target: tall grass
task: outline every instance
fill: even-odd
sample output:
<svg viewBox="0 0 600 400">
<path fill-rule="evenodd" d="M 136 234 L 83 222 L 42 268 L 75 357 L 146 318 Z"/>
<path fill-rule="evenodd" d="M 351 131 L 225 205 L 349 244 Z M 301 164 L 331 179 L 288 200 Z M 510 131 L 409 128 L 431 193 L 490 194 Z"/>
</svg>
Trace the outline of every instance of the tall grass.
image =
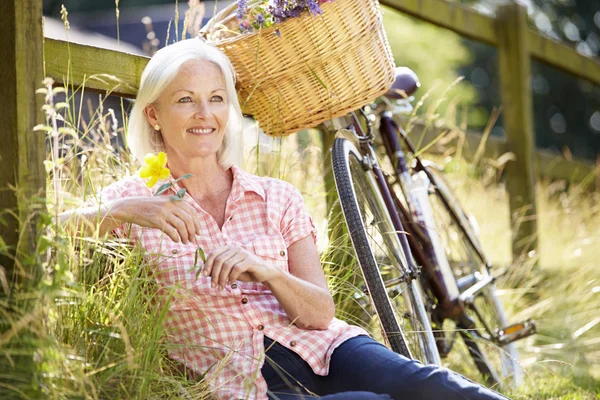
<svg viewBox="0 0 600 400">
<path fill-rule="evenodd" d="M 51 217 L 91 196 L 115 180 L 135 172 L 138 167 L 126 151 L 115 148 L 115 138 L 125 134 L 123 127 L 118 125 L 114 111 L 100 106 L 84 119 L 75 110 L 74 95 L 52 88 L 51 81 L 45 87 L 47 124 L 38 131 L 48 137 L 48 198 L 49 218 L 45 218 L 39 248 L 50 254 L 43 258 L 44 277 L 36 292 L 26 294 L 35 300 L 35 305 L 25 316 L 16 310 L 2 309 L 2 321 L 12 326 L 13 337 L 0 337 L 1 362 L 8 365 L 15 350 L 13 339 L 27 332 L 34 338 L 29 347 L 36 363 L 36 378 L 14 372 L 10 384 L 0 387 L 3 398 L 95 399 L 210 398 L 210 393 L 203 383 L 188 378 L 188 374 L 166 356 L 169 346 L 162 326 L 168 304 L 158 303 L 150 265 L 144 258 L 142 250 L 109 238 L 66 237 L 55 225 Z M 513 320 L 532 318 L 538 321 L 539 333 L 518 343 L 522 364 L 526 371 L 526 384 L 511 396 L 526 399 L 592 399 L 600 394 L 600 292 L 599 245 L 600 201 L 597 195 L 580 189 L 556 190 L 557 184 L 541 183 L 538 188 L 540 237 L 539 269 L 530 262 L 511 263 L 508 201 L 503 182 L 487 172 L 491 163 L 482 160 L 474 166 L 463 159 L 455 148 L 437 161 L 447 166 L 447 175 L 466 209 L 478 219 L 483 244 L 494 263 L 509 270 L 508 278 L 502 281 L 499 294 Z M 303 192 L 305 201 L 319 228 L 319 247 L 332 294 L 336 300 L 338 317 L 364 327 L 378 337 L 377 319 L 367 305 L 353 251 L 347 236 L 334 234 L 335 241 L 329 241 L 328 230 L 344 230 L 338 209 L 328 210 L 323 175 L 321 137 L 317 131 L 305 131 L 286 139 L 261 138 L 251 126 L 245 133 L 245 170 L 289 180 Z M 458 353 L 446 360 L 451 367 L 463 368 L 463 357 Z"/>
</svg>

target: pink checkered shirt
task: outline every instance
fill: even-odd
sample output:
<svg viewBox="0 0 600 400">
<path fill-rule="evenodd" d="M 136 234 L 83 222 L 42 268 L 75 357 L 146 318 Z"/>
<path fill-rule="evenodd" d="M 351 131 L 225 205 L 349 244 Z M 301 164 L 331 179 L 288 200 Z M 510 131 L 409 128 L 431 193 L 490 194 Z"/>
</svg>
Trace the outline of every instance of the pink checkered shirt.
<svg viewBox="0 0 600 400">
<path fill-rule="evenodd" d="M 200 274 L 196 279 L 197 268 L 202 266 L 201 258 L 196 256 L 196 245 L 175 243 L 160 230 L 123 225 L 115 230 L 115 234 L 140 244 L 146 251 L 148 258 L 158 266 L 157 280 L 162 287 L 176 288 L 177 294 L 171 304 L 166 325 L 170 345 L 169 356 L 201 374 L 206 373 L 205 378 L 218 399 L 267 399 L 267 385 L 260 372 L 264 359 L 264 334 L 282 344 L 302 357 L 318 375 L 327 375 L 330 358 L 335 348 L 351 337 L 367 333 L 362 329 L 334 319 L 327 330 L 303 330 L 293 324 L 269 289 L 264 284 L 249 282 L 235 282 L 222 291 L 210 287 L 210 279 Z M 234 179 L 231 192 L 226 204 L 225 222 L 220 230 L 211 215 L 206 212 L 186 193 L 185 199 L 201 216 L 203 230 L 196 240 L 207 255 L 217 248 L 227 245 L 237 245 L 255 254 L 266 262 L 288 271 L 288 246 L 311 234 L 316 243 L 316 228 L 304 205 L 301 194 L 289 183 L 273 178 L 257 177 L 232 165 Z M 153 196 L 140 177 L 129 177 L 109 186 L 100 193 L 100 200 L 104 202 L 131 196 Z M 164 195 L 173 195 L 172 190 Z"/>
</svg>

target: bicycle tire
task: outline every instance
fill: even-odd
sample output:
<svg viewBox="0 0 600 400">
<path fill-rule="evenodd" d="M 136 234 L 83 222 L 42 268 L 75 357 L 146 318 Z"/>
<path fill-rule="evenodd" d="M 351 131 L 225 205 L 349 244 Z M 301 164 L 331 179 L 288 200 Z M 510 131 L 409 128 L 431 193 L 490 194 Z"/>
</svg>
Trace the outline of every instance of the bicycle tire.
<svg viewBox="0 0 600 400">
<path fill-rule="evenodd" d="M 336 138 L 332 150 L 332 162 L 335 181 L 343 213 L 369 295 L 380 322 L 384 336 L 393 351 L 410 358 L 416 358 L 425 363 L 440 363 L 427 313 L 424 308 L 418 279 L 410 282 L 401 289 L 402 301 L 397 295 L 391 298 L 383 278 L 382 274 L 390 274 L 399 270 L 406 274 L 406 257 L 411 255 L 404 255 L 397 235 L 376 185 L 373 172 L 362 168 L 362 155 L 348 139 Z M 373 224 L 365 220 L 364 204 L 369 204 L 376 217 L 373 222 L 380 228 L 382 242 L 378 249 L 400 265 L 394 268 L 380 265 L 372 244 L 369 239 L 366 226 Z M 358 197 L 355 189 L 357 185 L 369 193 Z M 408 323 L 413 328 L 408 340 L 404 328 Z M 401 324 L 397 317 L 399 304 L 403 306 Z"/>
<path fill-rule="evenodd" d="M 477 369 L 487 385 L 515 388 L 522 381 L 522 370 L 518 362 L 518 352 L 513 342 L 503 346 L 493 343 L 485 331 L 484 323 L 494 328 L 501 328 L 509 325 L 501 302 L 496 293 L 495 285 L 492 283 L 474 298 L 474 305 L 485 320 L 483 322 L 471 306 L 465 309 L 467 318 L 457 323 L 462 338 Z M 483 279 L 490 276 L 489 264 L 478 241 L 478 237 L 466 214 L 444 178 L 441 170 L 429 163 L 425 168 L 432 185 L 429 197 L 438 232 L 442 238 L 452 272 L 456 280 L 477 274 Z"/>
</svg>

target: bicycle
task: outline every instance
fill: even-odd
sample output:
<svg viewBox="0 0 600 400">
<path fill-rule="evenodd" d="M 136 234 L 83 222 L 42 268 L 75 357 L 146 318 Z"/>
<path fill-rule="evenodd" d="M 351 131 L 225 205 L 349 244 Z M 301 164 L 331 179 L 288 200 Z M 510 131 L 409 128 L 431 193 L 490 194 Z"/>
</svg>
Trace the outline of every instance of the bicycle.
<svg viewBox="0 0 600 400">
<path fill-rule="evenodd" d="M 375 112 L 366 106 L 357 111 L 364 117 L 365 130 L 355 111 L 349 114 L 350 123 L 345 126 L 344 117 L 328 123 L 340 129 L 332 147 L 333 172 L 342 210 L 364 279 L 365 286 L 380 321 L 385 338 L 392 349 L 401 354 L 428 363 L 441 365 L 441 358 L 447 357 L 460 334 L 486 384 L 514 387 L 519 384 L 522 374 L 513 342 L 535 333 L 535 323 L 529 320 L 508 325 L 501 303 L 496 295 L 494 283 L 498 277 L 484 253 L 472 225 L 445 181 L 440 168 L 433 163 L 421 160 L 407 135 L 393 120 L 392 107 L 397 100 L 403 108 L 409 107 L 409 98 L 419 86 L 417 77 L 408 69 L 398 67 L 395 85 L 386 93 L 383 110 Z M 372 123 L 378 119 L 386 156 L 393 166 L 392 174 L 384 174 L 378 160 Z M 450 332 L 445 327 L 454 324 Z M 407 153 L 412 157 L 409 163 Z"/>
</svg>

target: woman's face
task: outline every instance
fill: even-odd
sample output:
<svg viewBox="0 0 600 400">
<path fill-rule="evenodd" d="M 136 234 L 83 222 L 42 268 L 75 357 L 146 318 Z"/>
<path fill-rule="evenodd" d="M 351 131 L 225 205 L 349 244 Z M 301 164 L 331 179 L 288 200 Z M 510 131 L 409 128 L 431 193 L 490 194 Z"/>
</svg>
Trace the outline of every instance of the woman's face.
<svg viewBox="0 0 600 400">
<path fill-rule="evenodd" d="M 210 61 L 200 60 L 193 60 L 183 64 L 176 77 L 163 91 L 156 102 L 146 107 L 146 115 L 152 126 L 159 124 L 167 153 L 170 159 L 176 157 L 187 162 L 193 158 L 215 156 L 221 146 L 228 120 L 229 110 L 225 81 L 218 66 Z"/>
</svg>

